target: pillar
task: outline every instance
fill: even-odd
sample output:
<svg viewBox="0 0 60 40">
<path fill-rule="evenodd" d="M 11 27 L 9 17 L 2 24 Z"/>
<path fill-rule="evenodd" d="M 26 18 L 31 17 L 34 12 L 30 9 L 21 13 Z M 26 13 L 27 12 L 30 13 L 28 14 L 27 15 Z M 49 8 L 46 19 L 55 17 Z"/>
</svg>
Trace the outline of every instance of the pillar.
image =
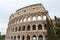
<svg viewBox="0 0 60 40">
<path fill-rule="evenodd" d="M 32 40 L 32 35 L 30 35 L 30 40 Z"/>
<path fill-rule="evenodd" d="M 38 36 L 37 35 L 37 40 L 38 40 Z"/>
<path fill-rule="evenodd" d="M 45 40 L 45 36 L 43 34 L 43 40 Z"/>
<path fill-rule="evenodd" d="M 22 40 L 22 35 L 20 35 L 20 40 Z"/>
<path fill-rule="evenodd" d="M 40 24 L 42 25 L 42 30 L 44 30 L 44 24 Z"/>
<path fill-rule="evenodd" d="M 31 21 L 33 21 L 32 15 L 31 17 Z"/>
<path fill-rule="evenodd" d="M 41 21 L 43 21 L 43 16 L 41 14 Z"/>
<path fill-rule="evenodd" d="M 38 24 L 36 24 L 36 29 L 38 32 Z"/>
<path fill-rule="evenodd" d="M 37 19 L 38 16 L 34 16 L 36 17 L 36 22 L 38 18 Z"/>
<path fill-rule="evenodd" d="M 27 40 L 27 36 L 25 34 L 25 40 Z"/>
<path fill-rule="evenodd" d="M 30 29 L 32 32 L 32 25 L 30 25 Z"/>
<path fill-rule="evenodd" d="M 28 22 L 28 17 L 26 17 L 26 22 Z"/>
</svg>

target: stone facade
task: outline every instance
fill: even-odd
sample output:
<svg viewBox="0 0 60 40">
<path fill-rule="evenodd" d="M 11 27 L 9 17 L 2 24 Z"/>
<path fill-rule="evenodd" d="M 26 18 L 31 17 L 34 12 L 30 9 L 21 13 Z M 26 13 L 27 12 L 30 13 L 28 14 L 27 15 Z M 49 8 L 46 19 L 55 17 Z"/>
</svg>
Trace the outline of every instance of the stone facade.
<svg viewBox="0 0 60 40">
<path fill-rule="evenodd" d="M 5 40 L 46 40 L 47 39 L 47 35 L 46 24 L 46 20 L 45 22 L 46 18 L 46 17 L 50 19 L 49 14 L 48 16 L 48 11 L 44 8 L 42 4 L 32 4 L 34 5 L 27 6 L 17 10 L 14 14 L 10 14 L 12 15 L 10 16 L 7 30 Z"/>
</svg>

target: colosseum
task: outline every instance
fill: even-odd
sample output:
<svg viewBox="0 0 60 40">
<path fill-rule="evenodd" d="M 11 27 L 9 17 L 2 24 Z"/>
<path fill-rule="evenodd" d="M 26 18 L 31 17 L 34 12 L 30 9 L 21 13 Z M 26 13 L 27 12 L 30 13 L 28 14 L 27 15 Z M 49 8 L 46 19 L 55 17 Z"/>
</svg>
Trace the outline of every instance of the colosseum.
<svg viewBox="0 0 60 40">
<path fill-rule="evenodd" d="M 50 15 L 49 17 L 48 12 L 41 3 L 37 4 L 33 4 L 19 9 L 14 13 L 10 15 L 12 16 L 9 17 L 9 21 L 7 30 L 5 40 L 47 40 L 47 36 L 46 23 L 46 18 L 50 18 Z"/>
</svg>

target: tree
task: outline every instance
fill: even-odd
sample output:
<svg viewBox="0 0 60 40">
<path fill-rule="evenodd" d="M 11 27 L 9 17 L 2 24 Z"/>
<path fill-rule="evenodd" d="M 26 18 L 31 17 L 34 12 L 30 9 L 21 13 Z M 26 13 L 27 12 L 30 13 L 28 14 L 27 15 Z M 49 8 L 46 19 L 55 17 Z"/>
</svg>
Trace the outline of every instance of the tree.
<svg viewBox="0 0 60 40">
<path fill-rule="evenodd" d="M 47 40 L 56 40 L 56 33 L 54 27 L 55 29 L 55 27 L 52 20 L 50 19 L 49 21 L 48 17 L 46 21 L 47 23 L 47 36 L 48 36 Z"/>
<path fill-rule="evenodd" d="M 1 31 L 0 33 L 0 40 L 5 40 L 5 35 L 1 35 Z"/>
<path fill-rule="evenodd" d="M 1 31 L 0 34 L 1 36 Z"/>
<path fill-rule="evenodd" d="M 60 40 L 60 18 L 57 18 L 55 15 L 55 27 L 57 38 L 57 40 Z"/>
</svg>

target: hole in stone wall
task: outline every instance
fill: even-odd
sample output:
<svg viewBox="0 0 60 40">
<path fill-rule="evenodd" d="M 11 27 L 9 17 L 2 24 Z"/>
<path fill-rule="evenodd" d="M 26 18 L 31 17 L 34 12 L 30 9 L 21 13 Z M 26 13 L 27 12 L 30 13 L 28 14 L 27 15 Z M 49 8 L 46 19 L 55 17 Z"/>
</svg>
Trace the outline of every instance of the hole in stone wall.
<svg viewBox="0 0 60 40">
<path fill-rule="evenodd" d="M 43 19 L 46 20 L 46 16 L 43 16 Z"/>
<path fill-rule="evenodd" d="M 26 22 L 26 18 L 24 18 L 24 22 Z"/>
<path fill-rule="evenodd" d="M 22 19 L 21 18 L 20 23 L 22 23 Z"/>
<path fill-rule="evenodd" d="M 32 39 L 35 40 L 36 40 L 36 36 L 34 35 Z"/>
<path fill-rule="evenodd" d="M 28 19 L 29 23 L 31 21 L 31 17 L 29 17 Z"/>
<path fill-rule="evenodd" d="M 42 19 L 41 18 L 39 15 L 37 18 L 38 21 Z"/>
<path fill-rule="evenodd" d="M 33 16 L 32 21 L 36 21 L 36 17 L 34 17 Z"/>
</svg>

